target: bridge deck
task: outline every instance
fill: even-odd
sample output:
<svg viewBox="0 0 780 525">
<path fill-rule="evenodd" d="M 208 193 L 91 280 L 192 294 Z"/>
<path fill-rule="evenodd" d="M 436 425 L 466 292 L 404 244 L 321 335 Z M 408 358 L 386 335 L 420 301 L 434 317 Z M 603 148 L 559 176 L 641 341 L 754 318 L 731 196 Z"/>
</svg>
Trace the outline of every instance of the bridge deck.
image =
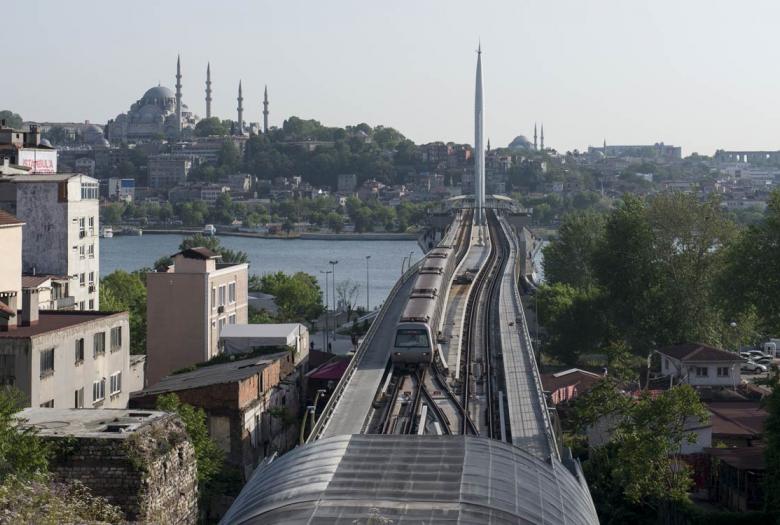
<svg viewBox="0 0 780 525">
<path fill-rule="evenodd" d="M 547 457 L 558 453 L 551 444 L 552 436 L 547 435 L 551 429 L 531 343 L 528 334 L 524 313 L 517 290 L 515 267 L 517 249 L 510 230 L 502 220 L 502 226 L 510 239 L 511 257 L 503 272 L 499 302 L 500 332 L 511 438 L 513 444 L 539 457 Z"/>
<path fill-rule="evenodd" d="M 323 432 L 322 438 L 346 434 L 359 434 L 369 413 L 389 359 L 396 326 L 415 280 L 413 275 L 403 285 L 387 307 L 388 309 L 377 331 L 357 367 Z"/>
</svg>

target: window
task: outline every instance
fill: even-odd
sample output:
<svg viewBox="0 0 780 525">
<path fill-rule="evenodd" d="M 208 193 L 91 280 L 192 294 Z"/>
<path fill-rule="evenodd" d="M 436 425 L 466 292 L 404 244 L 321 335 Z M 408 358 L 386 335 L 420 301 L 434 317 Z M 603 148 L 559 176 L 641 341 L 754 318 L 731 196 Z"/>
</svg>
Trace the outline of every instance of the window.
<svg viewBox="0 0 780 525">
<path fill-rule="evenodd" d="M 216 288 L 214 287 L 212 287 L 211 292 L 211 305 L 212 309 L 215 309 L 217 305 L 216 302 Z"/>
<path fill-rule="evenodd" d="M 93 359 L 99 356 L 105 354 L 105 332 L 94 333 L 93 340 Z"/>
<path fill-rule="evenodd" d="M 236 324 L 236 314 L 230 314 L 228 318 L 228 324 L 232 325 Z"/>
<path fill-rule="evenodd" d="M 236 284 L 237 283 L 233 282 L 228 284 L 228 300 L 230 304 L 232 304 L 236 302 Z"/>
<path fill-rule="evenodd" d="M 85 303 L 84 301 L 80 301 L 79 304 L 79 310 L 85 310 Z"/>
<path fill-rule="evenodd" d="M 93 387 L 93 394 L 92 398 L 93 404 L 97 403 L 103 400 L 105 396 L 105 378 L 103 378 L 93 382 L 92 389 Z"/>
<path fill-rule="evenodd" d="M 85 259 L 86 257 L 86 248 L 84 245 L 80 245 L 79 248 L 79 258 L 81 259 Z"/>
<path fill-rule="evenodd" d="M 91 299 L 89 301 L 89 310 L 94 310 L 94 301 L 95 300 Z"/>
<path fill-rule="evenodd" d="M 118 394 L 121 390 L 121 370 L 120 372 L 116 372 L 110 376 L 110 394 L 113 395 Z"/>
<path fill-rule="evenodd" d="M 95 221 L 95 217 L 89 217 L 88 222 L 90 234 L 90 236 L 94 236 Z"/>
<path fill-rule="evenodd" d="M 226 303 L 226 292 L 225 285 L 220 285 L 219 288 L 219 306 L 224 306 Z"/>
<path fill-rule="evenodd" d="M 54 372 L 54 348 L 42 350 L 40 354 L 40 377 L 43 378 L 52 375 Z"/>
<path fill-rule="evenodd" d="M 80 338 L 75 340 L 75 364 L 78 365 L 84 362 L 84 338 Z"/>
<path fill-rule="evenodd" d="M 122 344 L 122 328 L 121 326 L 115 327 L 111 329 L 111 350 L 115 351 L 121 348 Z"/>
<path fill-rule="evenodd" d="M 696 367 L 696 376 L 699 377 L 708 377 L 708 367 Z"/>
<path fill-rule="evenodd" d="M 94 286 L 94 271 L 90 272 L 89 271 L 89 275 L 88 282 L 91 287 Z"/>
<path fill-rule="evenodd" d="M 426 330 L 422 329 L 398 329 L 395 342 L 395 347 L 400 348 L 429 348 L 429 343 Z"/>
<path fill-rule="evenodd" d="M 54 408 L 54 399 L 51 399 L 39 405 L 42 408 Z"/>
<path fill-rule="evenodd" d="M 15 386 L 15 355 L 11 354 L 0 354 L 0 386 Z"/>
<path fill-rule="evenodd" d="M 86 274 L 84 273 L 80 273 L 79 276 L 79 283 L 81 287 L 87 286 L 86 285 Z"/>
<path fill-rule="evenodd" d="M 84 388 L 82 387 L 74 391 L 74 408 L 83 408 L 84 406 Z"/>
<path fill-rule="evenodd" d="M 92 259 L 96 258 L 95 257 L 95 246 L 94 244 L 90 244 L 88 247 L 87 253 L 89 258 Z"/>
<path fill-rule="evenodd" d="M 86 233 L 85 224 L 86 221 L 84 217 L 82 217 L 78 219 L 79 225 L 79 238 L 83 238 L 86 237 Z"/>
<path fill-rule="evenodd" d="M 90 199 L 99 199 L 99 188 L 98 183 L 83 182 L 81 186 L 81 200 Z"/>
<path fill-rule="evenodd" d="M 717 376 L 720 377 L 729 377 L 730 373 L 729 367 L 718 367 L 717 370 Z"/>
</svg>

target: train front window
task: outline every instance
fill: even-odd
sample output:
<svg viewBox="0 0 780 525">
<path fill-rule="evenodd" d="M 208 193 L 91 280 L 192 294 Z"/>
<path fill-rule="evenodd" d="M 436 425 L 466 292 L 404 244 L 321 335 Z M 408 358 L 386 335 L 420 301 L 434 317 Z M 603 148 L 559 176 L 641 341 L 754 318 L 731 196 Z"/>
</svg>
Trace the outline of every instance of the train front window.
<svg viewBox="0 0 780 525">
<path fill-rule="evenodd" d="M 429 343 L 427 333 L 424 329 L 398 329 L 396 336 L 395 347 L 410 348 L 429 348 Z"/>
</svg>

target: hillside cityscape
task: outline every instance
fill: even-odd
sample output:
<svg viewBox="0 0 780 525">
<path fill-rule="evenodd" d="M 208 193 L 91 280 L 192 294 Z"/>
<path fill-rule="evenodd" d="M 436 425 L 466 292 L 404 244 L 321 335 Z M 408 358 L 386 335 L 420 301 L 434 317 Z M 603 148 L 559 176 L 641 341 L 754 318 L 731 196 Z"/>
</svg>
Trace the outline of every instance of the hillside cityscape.
<svg viewBox="0 0 780 525">
<path fill-rule="evenodd" d="M 104 122 L 35 120 L 16 107 L 0 108 L 0 523 L 278 524 L 309 523 L 768 524 L 780 523 L 780 149 L 754 150 L 723 143 L 710 152 L 688 152 L 663 136 L 643 144 L 612 137 L 574 149 L 556 146 L 558 129 L 490 105 L 504 74 L 482 40 L 473 55 L 459 58 L 474 96 L 453 110 L 474 118 L 472 144 L 449 139 L 417 143 L 399 129 L 380 123 L 331 126 L 315 114 L 277 115 L 274 83 L 262 86 L 262 99 L 245 97 L 245 80 L 220 77 L 217 62 L 198 56 L 202 71 L 183 68 L 185 53 L 170 52 L 170 71 L 134 71 L 150 86 L 134 100 L 112 100 L 114 116 Z M 235 114 L 217 114 L 216 84 L 235 83 Z M 518 126 L 508 144 L 490 143 L 493 120 Z"/>
</svg>

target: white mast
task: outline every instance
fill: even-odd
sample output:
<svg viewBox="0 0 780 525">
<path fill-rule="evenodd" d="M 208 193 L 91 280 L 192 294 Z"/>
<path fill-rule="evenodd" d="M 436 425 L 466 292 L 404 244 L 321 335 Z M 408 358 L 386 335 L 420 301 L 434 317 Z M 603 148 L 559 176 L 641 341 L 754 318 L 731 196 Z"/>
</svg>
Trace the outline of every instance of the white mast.
<svg viewBox="0 0 780 525">
<path fill-rule="evenodd" d="M 476 70 L 475 111 L 475 171 L 474 175 L 475 193 L 476 220 L 477 224 L 484 224 L 485 188 L 485 154 L 483 140 L 484 117 L 483 80 L 481 60 L 481 42 L 477 51 L 478 55 Z"/>
</svg>

